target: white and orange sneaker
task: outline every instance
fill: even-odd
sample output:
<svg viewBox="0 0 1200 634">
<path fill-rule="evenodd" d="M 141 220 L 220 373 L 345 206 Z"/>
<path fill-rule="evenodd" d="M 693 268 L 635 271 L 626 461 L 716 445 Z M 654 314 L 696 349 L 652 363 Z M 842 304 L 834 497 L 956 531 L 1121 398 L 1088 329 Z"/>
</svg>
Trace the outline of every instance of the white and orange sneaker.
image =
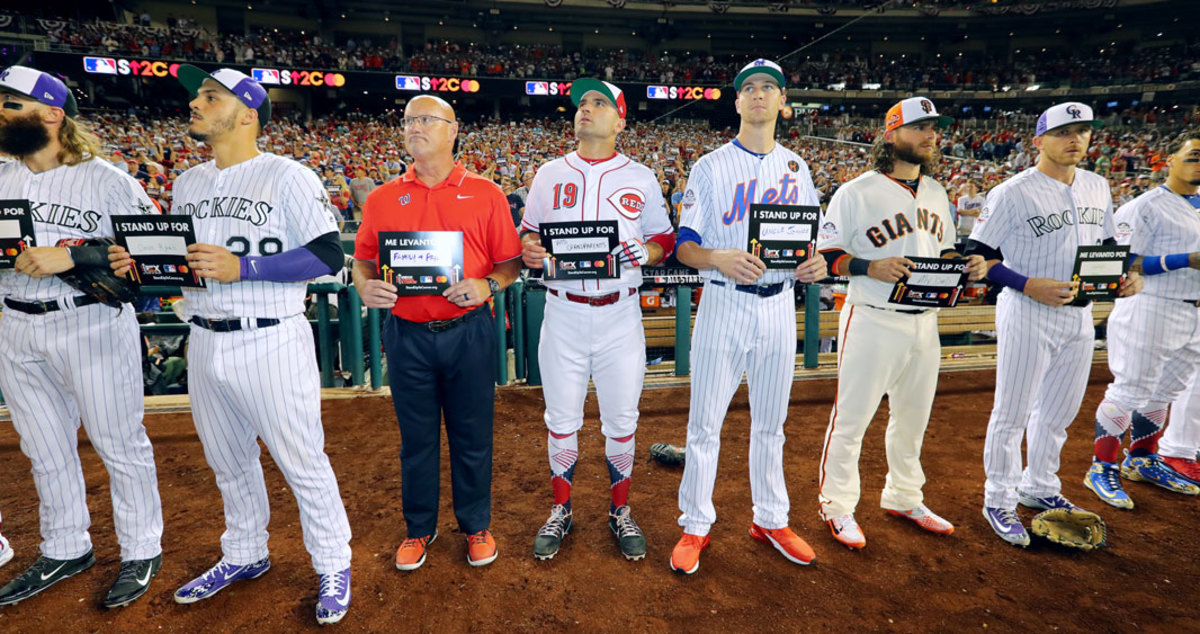
<svg viewBox="0 0 1200 634">
<path fill-rule="evenodd" d="M 866 544 L 866 539 L 861 529 L 854 518 L 852 514 L 845 514 L 832 519 L 827 522 L 834 538 L 848 548 L 853 549 L 862 549 Z"/>
<path fill-rule="evenodd" d="M 885 509 L 888 514 L 909 519 L 925 530 L 940 535 L 951 535 L 954 531 L 954 526 L 948 521 L 934 513 L 922 504 L 912 509 L 904 511 Z"/>
<path fill-rule="evenodd" d="M 700 553 L 709 546 L 711 541 L 708 535 L 700 536 L 689 534 L 685 532 L 674 548 L 670 560 L 670 567 L 676 572 L 689 575 L 694 573 L 698 570 Z"/>
<path fill-rule="evenodd" d="M 815 553 L 808 543 L 797 535 L 788 527 L 776 529 L 765 529 L 752 522 L 749 533 L 752 538 L 758 541 L 770 544 L 788 560 L 801 565 L 807 565 L 815 561 L 816 557 Z"/>
</svg>

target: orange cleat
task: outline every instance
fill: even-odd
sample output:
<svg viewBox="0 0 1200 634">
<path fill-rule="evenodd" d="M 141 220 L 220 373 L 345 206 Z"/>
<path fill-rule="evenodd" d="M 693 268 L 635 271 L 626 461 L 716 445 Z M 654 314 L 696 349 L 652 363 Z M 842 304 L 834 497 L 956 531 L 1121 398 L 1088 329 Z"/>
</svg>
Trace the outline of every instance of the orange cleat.
<svg viewBox="0 0 1200 634">
<path fill-rule="evenodd" d="M 752 538 L 758 541 L 770 544 L 786 558 L 796 564 L 807 565 L 815 561 L 816 555 L 808 543 L 797 535 L 788 527 L 776 529 L 765 529 L 753 523 L 748 531 Z"/>
<path fill-rule="evenodd" d="M 708 535 L 700 536 L 684 533 L 674 548 L 670 560 L 671 568 L 676 572 L 689 575 L 695 573 L 699 567 L 699 558 L 701 551 L 708 547 L 711 541 Z"/>
<path fill-rule="evenodd" d="M 427 547 L 437 538 L 436 530 L 431 534 L 425 537 L 405 539 L 397 551 L 396 556 L 396 569 L 407 571 L 415 570 L 425 564 Z"/>
<path fill-rule="evenodd" d="M 476 567 L 488 565 L 494 561 L 498 555 L 496 544 L 490 530 L 485 529 L 476 533 L 467 535 L 468 549 L 468 554 L 467 558 L 470 565 Z"/>
<path fill-rule="evenodd" d="M 848 548 L 852 549 L 861 549 L 865 547 L 866 541 L 864 534 L 851 513 L 832 518 L 827 522 L 834 538 Z"/>
<path fill-rule="evenodd" d="M 888 514 L 909 519 L 925 530 L 940 535 L 951 535 L 954 531 L 954 526 L 948 521 L 932 512 L 925 505 L 920 505 L 912 509 L 904 511 L 885 509 Z"/>
</svg>

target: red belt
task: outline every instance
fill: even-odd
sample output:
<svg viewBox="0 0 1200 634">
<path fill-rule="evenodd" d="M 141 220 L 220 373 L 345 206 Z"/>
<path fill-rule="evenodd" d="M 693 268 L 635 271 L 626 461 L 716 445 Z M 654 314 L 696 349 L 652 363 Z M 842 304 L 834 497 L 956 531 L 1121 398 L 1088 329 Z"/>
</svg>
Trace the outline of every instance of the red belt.
<svg viewBox="0 0 1200 634">
<path fill-rule="evenodd" d="M 628 288 L 626 294 L 621 291 L 616 291 L 608 294 L 597 296 L 591 296 L 579 295 L 568 292 L 560 292 L 555 289 L 547 289 L 552 295 L 561 296 L 569 301 L 594 306 L 603 306 L 613 304 L 620 300 L 623 295 L 633 296 L 637 291 L 635 288 Z"/>
</svg>

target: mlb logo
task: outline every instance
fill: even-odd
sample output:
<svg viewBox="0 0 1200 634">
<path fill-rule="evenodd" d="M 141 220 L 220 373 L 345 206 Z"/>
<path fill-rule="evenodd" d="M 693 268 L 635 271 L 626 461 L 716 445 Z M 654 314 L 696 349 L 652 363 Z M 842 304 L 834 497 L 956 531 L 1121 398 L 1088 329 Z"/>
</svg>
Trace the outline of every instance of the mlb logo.
<svg viewBox="0 0 1200 634">
<path fill-rule="evenodd" d="M 423 283 L 433 283 L 433 276 L 421 276 L 420 281 Z"/>
<path fill-rule="evenodd" d="M 581 261 L 580 263 L 580 267 L 583 268 L 591 268 L 592 266 L 592 262 L 590 261 Z"/>
<path fill-rule="evenodd" d="M 527 95 L 536 96 L 549 96 L 549 86 L 548 82 L 540 81 L 527 81 L 525 84 L 525 91 Z"/>
<path fill-rule="evenodd" d="M 421 82 L 419 77 L 415 76 L 408 76 L 396 75 L 396 90 L 421 91 Z"/>
<path fill-rule="evenodd" d="M 253 68 L 251 75 L 257 81 L 262 84 L 280 84 L 280 72 L 274 69 Z"/>
<path fill-rule="evenodd" d="M 164 264 L 163 269 L 165 273 L 174 273 L 176 272 L 176 268 L 174 265 Z"/>
<path fill-rule="evenodd" d="M 784 257 L 793 257 L 795 252 L 791 249 L 786 249 L 782 251 L 783 258 Z"/>
<path fill-rule="evenodd" d="M 666 86 L 647 86 L 647 98 L 652 99 L 669 99 L 669 92 Z"/>
<path fill-rule="evenodd" d="M 92 57 L 84 57 L 84 66 L 85 72 L 99 74 L 107 74 L 114 75 L 118 74 L 116 62 L 114 58 Z"/>
</svg>

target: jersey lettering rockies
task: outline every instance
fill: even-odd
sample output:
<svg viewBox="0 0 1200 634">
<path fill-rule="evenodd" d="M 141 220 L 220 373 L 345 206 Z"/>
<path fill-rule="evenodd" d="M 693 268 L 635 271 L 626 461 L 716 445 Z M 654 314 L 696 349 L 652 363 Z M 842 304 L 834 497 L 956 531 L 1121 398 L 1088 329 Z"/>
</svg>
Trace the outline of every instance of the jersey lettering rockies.
<svg viewBox="0 0 1200 634">
<path fill-rule="evenodd" d="M 157 210 L 137 181 L 105 160 L 93 158 L 74 166 L 62 166 L 40 173 L 31 172 L 21 161 L 10 161 L 0 166 L 0 199 L 21 199 L 29 201 L 33 218 L 35 245 L 54 247 L 62 240 L 114 236 L 110 216 L 118 215 L 157 213 Z M 22 301 L 43 301 L 80 294 L 56 276 L 37 278 L 7 270 L 0 273 L 0 294 Z"/>
<path fill-rule="evenodd" d="M 656 235 L 672 233 L 672 229 L 657 179 L 649 169 L 621 154 L 593 166 L 573 152 L 539 167 L 529 192 L 522 224 L 524 230 L 538 232 L 542 222 L 617 220 L 619 241 L 648 238 Z M 620 289 L 640 287 L 642 283 L 641 270 L 635 267 L 623 267 L 620 279 L 569 281 L 545 280 L 546 287 L 588 294 L 605 294 Z"/>
<path fill-rule="evenodd" d="M 213 160 L 192 168 L 178 177 L 174 190 L 175 202 L 172 213 L 193 216 L 197 242 L 225 247 L 238 256 L 269 256 L 300 247 L 320 236 L 338 229 L 329 197 L 315 173 L 293 160 L 264 152 L 252 159 L 219 170 Z M 208 289 L 184 290 L 189 313 L 211 319 L 252 318 L 282 318 L 303 313 L 307 282 L 244 281 L 225 283 L 208 280 Z"/>
<path fill-rule="evenodd" d="M 1132 253 L 1154 257 L 1165 255 L 1200 251 L 1200 213 L 1179 195 L 1161 186 L 1152 189 L 1119 208 L 1115 215 L 1116 237 L 1119 244 L 1129 244 Z M 1167 299 L 1193 300 L 1200 299 L 1200 271 L 1189 267 L 1164 274 L 1144 276 L 1144 294 Z"/>
<path fill-rule="evenodd" d="M 703 248 L 746 250 L 749 241 L 748 228 L 749 208 L 751 204 L 820 205 L 807 164 L 797 154 L 777 143 L 772 151 L 761 157 L 731 142 L 700 158 L 689 175 L 688 186 L 681 203 L 681 227 L 689 227 L 701 236 Z M 792 270 L 767 270 L 756 284 L 770 285 L 795 278 Z M 732 284 L 737 283 L 714 268 L 700 271 L 702 277 Z"/>
<path fill-rule="evenodd" d="M 953 250 L 956 237 L 945 189 L 931 177 L 922 176 L 915 192 L 906 185 L 878 171 L 868 171 L 839 188 L 832 197 L 819 231 L 819 245 L 822 250 L 840 249 L 855 257 L 876 260 L 892 257 L 913 257 L 938 258 L 944 251 Z M 859 275 L 851 277 L 846 302 L 856 305 L 886 306 L 894 284 Z"/>
<path fill-rule="evenodd" d="M 1000 184 L 988 194 L 985 206 L 969 238 L 1001 251 L 1007 267 L 1027 277 L 1039 277 L 1067 281 L 1073 275 L 1077 247 L 1099 245 L 1106 239 L 1115 237 L 1111 194 L 1107 180 L 1091 172 L 1075 168 L 1074 184 L 1068 186 L 1033 167 Z"/>
</svg>

